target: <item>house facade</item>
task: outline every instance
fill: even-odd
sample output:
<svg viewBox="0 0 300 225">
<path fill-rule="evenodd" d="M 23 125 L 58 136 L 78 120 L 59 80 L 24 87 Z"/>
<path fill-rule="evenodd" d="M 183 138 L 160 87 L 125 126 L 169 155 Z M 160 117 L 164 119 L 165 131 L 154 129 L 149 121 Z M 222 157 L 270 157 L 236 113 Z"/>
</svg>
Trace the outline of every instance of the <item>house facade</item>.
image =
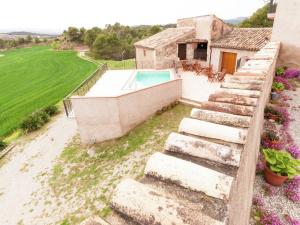
<svg viewBox="0 0 300 225">
<path fill-rule="evenodd" d="M 233 28 L 214 15 L 203 16 L 180 19 L 177 20 L 177 27 L 167 29 L 150 37 L 135 43 L 136 53 L 136 63 L 137 69 L 164 69 L 174 67 L 174 64 L 183 60 L 198 60 L 202 66 L 206 66 L 211 65 L 215 71 L 222 71 L 224 68 L 229 73 L 233 74 L 242 62 L 264 46 L 270 40 L 272 30 L 263 28 L 247 29 Z"/>
</svg>

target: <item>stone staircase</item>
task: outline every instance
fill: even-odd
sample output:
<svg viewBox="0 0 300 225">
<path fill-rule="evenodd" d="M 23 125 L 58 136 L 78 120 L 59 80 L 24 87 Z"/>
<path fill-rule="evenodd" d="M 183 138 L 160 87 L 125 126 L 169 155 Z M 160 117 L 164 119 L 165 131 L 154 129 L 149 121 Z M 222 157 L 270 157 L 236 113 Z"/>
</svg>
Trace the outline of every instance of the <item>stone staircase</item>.
<svg viewBox="0 0 300 225">
<path fill-rule="evenodd" d="M 152 155 L 148 161 L 144 173 L 144 178 L 138 182 L 130 179 L 125 179 L 117 186 L 111 201 L 111 205 L 115 213 L 105 222 L 99 224 L 123 225 L 127 224 L 158 225 L 196 225 L 247 224 L 249 217 L 238 223 L 231 218 L 230 209 L 238 206 L 231 202 L 232 196 L 237 194 L 233 188 L 239 181 L 239 175 L 242 159 L 248 139 L 248 134 L 253 122 L 259 104 L 263 104 L 260 100 L 262 95 L 269 95 L 269 87 L 265 83 L 266 79 L 273 71 L 279 48 L 279 43 L 270 43 L 257 54 L 257 58 L 253 57 L 237 74 L 226 79 L 219 91 L 211 95 L 207 102 L 201 103 L 201 107 L 192 109 L 189 119 L 184 117 L 179 126 L 178 132 L 171 133 L 166 141 L 163 153 L 158 152 Z M 255 69 L 258 64 L 259 69 Z"/>
</svg>

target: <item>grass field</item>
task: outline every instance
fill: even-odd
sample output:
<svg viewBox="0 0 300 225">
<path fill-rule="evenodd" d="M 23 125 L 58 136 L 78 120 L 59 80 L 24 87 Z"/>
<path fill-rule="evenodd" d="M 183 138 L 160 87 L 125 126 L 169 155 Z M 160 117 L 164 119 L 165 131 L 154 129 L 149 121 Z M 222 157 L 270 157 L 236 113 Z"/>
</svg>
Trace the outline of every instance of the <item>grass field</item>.
<svg viewBox="0 0 300 225">
<path fill-rule="evenodd" d="M 112 70 L 118 69 L 122 70 L 123 69 L 135 69 L 136 67 L 135 63 L 135 59 L 128 59 L 120 61 L 111 60 L 95 59 L 89 56 L 90 55 L 86 55 L 82 58 L 86 58 L 86 59 L 94 62 L 99 65 L 106 63 L 108 64 L 108 68 Z"/>
<path fill-rule="evenodd" d="M 76 52 L 72 51 L 54 51 L 49 47 L 43 46 L 28 48 L 18 49 L 0 53 L 3 55 L 0 59 L 0 137 L 8 134 L 16 128 L 23 119 L 23 118 L 37 109 L 53 104 L 57 103 L 95 70 L 97 66 L 78 57 Z"/>
</svg>

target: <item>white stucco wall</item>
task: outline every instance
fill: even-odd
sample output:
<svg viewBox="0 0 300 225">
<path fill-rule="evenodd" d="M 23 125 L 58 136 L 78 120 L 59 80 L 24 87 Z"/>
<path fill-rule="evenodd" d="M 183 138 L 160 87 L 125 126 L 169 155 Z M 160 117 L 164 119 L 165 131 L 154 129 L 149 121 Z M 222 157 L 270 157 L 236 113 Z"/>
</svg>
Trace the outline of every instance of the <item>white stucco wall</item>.
<svg viewBox="0 0 300 225">
<path fill-rule="evenodd" d="M 248 57 L 255 55 L 255 51 L 240 50 L 234 49 L 216 48 L 212 48 L 211 58 L 211 62 L 214 71 L 219 71 L 221 70 L 222 60 L 222 53 L 225 52 L 237 53 L 237 60 L 243 57 L 249 56 Z"/>
<path fill-rule="evenodd" d="M 300 0 L 278 0 L 278 4 L 274 23 L 272 37 L 272 41 L 280 41 L 282 45 L 281 48 L 278 64 L 282 65 L 286 65 L 292 67 L 300 68 L 300 18 L 299 14 L 300 10 Z"/>
<path fill-rule="evenodd" d="M 133 92 L 113 97 L 97 97 L 75 96 L 71 98 L 72 104 L 80 135 L 83 144 L 93 144 L 93 143 L 120 137 L 128 132 L 136 126 L 144 121 L 163 107 L 168 105 L 181 97 L 182 93 L 182 79 L 176 79 L 167 82 L 143 89 L 138 90 Z"/>
</svg>

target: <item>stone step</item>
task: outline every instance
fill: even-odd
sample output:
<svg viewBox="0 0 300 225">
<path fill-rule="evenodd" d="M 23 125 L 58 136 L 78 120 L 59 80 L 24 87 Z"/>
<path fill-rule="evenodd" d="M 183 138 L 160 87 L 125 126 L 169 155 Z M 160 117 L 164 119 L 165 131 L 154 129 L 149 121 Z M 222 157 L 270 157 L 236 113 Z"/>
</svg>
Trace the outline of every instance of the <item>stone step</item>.
<svg viewBox="0 0 300 225">
<path fill-rule="evenodd" d="M 241 75 L 243 76 L 236 75 L 232 75 L 228 77 L 231 79 L 235 79 L 236 81 L 237 79 L 241 81 L 246 81 L 250 80 L 261 81 L 263 82 L 265 79 L 265 77 L 263 76 L 253 76 Z"/>
<path fill-rule="evenodd" d="M 145 224 L 154 225 L 158 224 L 163 225 L 175 225 L 173 224 L 187 225 L 191 224 L 198 225 L 221 225 L 226 223 L 214 219 L 204 214 L 193 208 L 190 208 L 173 199 L 166 197 L 164 193 L 160 192 L 155 189 L 130 179 L 125 179 L 116 188 L 114 195 L 111 202 L 112 207 L 117 211 L 127 216 L 140 224 Z"/>
<path fill-rule="evenodd" d="M 263 80 L 259 80 L 251 79 L 251 77 L 248 78 L 250 79 L 245 79 L 245 77 L 237 76 L 227 76 L 225 80 L 225 82 L 233 83 L 246 84 L 254 84 L 261 85 L 265 82 Z"/>
<path fill-rule="evenodd" d="M 256 77 L 254 76 L 261 77 L 263 79 L 265 79 L 266 74 L 267 76 L 267 71 L 250 69 L 240 69 L 240 70 L 234 73 L 234 76 L 251 76 Z"/>
<path fill-rule="evenodd" d="M 211 94 L 209 97 L 209 101 L 216 102 L 230 103 L 233 104 L 249 106 L 256 106 L 258 102 L 258 100 L 257 98 L 253 98 L 232 94 L 221 93 L 219 94 Z"/>
<path fill-rule="evenodd" d="M 203 139 L 188 136 L 176 133 L 173 132 L 169 135 L 165 145 L 165 150 L 167 151 L 185 154 L 191 156 L 207 159 L 227 165 L 238 167 L 239 166 L 241 151 L 240 149 L 231 148 L 227 146 L 203 140 Z"/>
<path fill-rule="evenodd" d="M 209 110 L 219 112 L 228 113 L 236 115 L 249 116 L 253 116 L 255 107 L 251 106 L 239 105 L 229 103 L 217 102 L 213 102 L 209 101 L 207 102 L 203 102 L 201 105 L 201 109 Z"/>
<path fill-rule="evenodd" d="M 203 109 L 193 108 L 191 112 L 191 116 L 192 118 L 201 120 L 214 123 L 230 126 L 247 128 L 250 126 L 251 118 L 252 117 L 247 116 L 233 115 L 235 114 L 205 110 Z"/>
<path fill-rule="evenodd" d="M 248 90 L 232 89 L 225 88 L 221 88 L 215 93 L 218 94 L 225 93 L 229 94 L 233 94 L 247 97 L 255 98 L 259 98 L 261 93 L 260 91 Z"/>
<path fill-rule="evenodd" d="M 168 181 L 193 191 L 202 192 L 209 196 L 225 200 L 228 200 L 229 198 L 233 177 L 220 173 L 216 171 L 196 164 L 191 162 L 157 152 L 152 155 L 148 161 L 144 173 L 147 175 L 155 177 L 165 181 Z"/>
<path fill-rule="evenodd" d="M 256 90 L 260 91 L 262 89 L 262 85 L 260 84 L 256 84 L 240 83 L 229 82 L 225 82 L 221 84 L 221 87 L 224 88 L 234 89 L 251 90 Z"/>
<path fill-rule="evenodd" d="M 239 144 L 245 144 L 247 135 L 247 129 L 241 128 L 237 128 L 208 122 L 195 119 L 188 118 L 184 118 L 181 122 L 179 126 L 179 132 L 190 134 L 197 136 L 210 138 Z"/>
</svg>

